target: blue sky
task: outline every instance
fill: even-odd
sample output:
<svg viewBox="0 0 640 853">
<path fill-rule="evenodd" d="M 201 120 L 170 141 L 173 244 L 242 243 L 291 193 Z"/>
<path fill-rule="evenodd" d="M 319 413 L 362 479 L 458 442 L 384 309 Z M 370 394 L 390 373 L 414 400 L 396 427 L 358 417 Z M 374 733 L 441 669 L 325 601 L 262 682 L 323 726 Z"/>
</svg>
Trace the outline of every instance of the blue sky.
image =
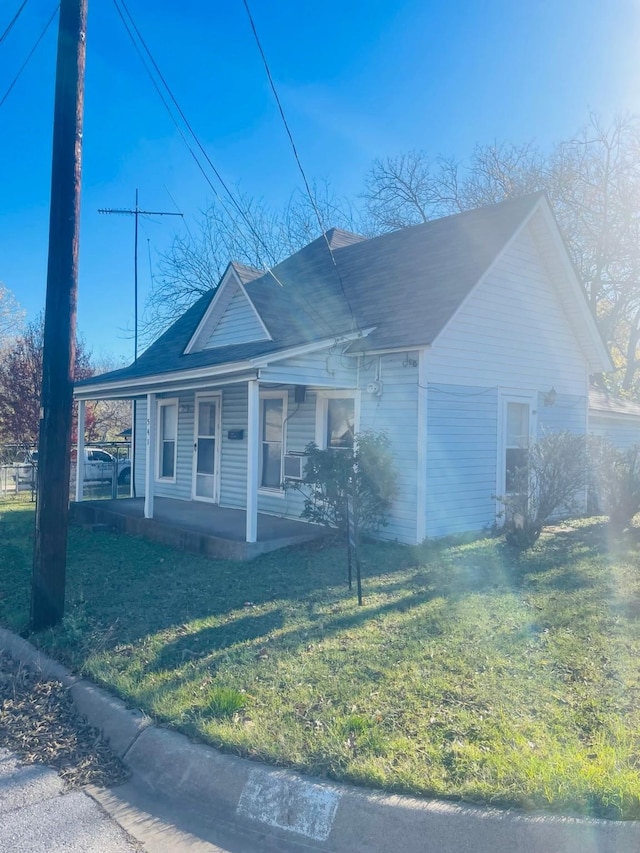
<svg viewBox="0 0 640 853">
<path fill-rule="evenodd" d="M 308 177 L 328 180 L 337 193 L 355 196 L 373 159 L 417 148 L 462 159 L 479 143 L 534 140 L 544 148 L 577 132 L 593 110 L 607 120 L 622 112 L 640 112 L 640 0 L 532 0 L 527 4 L 509 1 L 350 0 L 326 0 L 322 3 L 253 0 L 250 6 Z M 192 227 L 211 195 L 146 76 L 110 0 L 89 0 L 78 328 L 96 356 L 109 353 L 129 358 L 133 355 L 133 220 L 97 214 L 98 207 L 132 207 L 137 186 L 142 208 L 172 211 L 175 201 Z M 189 119 L 226 181 L 275 206 L 283 202 L 300 181 L 251 33 L 242 0 L 213 3 L 208 0 L 127 0 L 131 13 Z M 0 111 L 0 277 L 32 318 L 45 306 L 56 20 Z M 28 0 L 24 13 L 0 49 L 0 99 L 56 5 L 55 0 Z M 180 226 L 175 216 L 143 223 L 140 235 L 140 295 L 143 302 L 150 284 L 149 247 L 153 263 Z M 0 0 L 0 33 L 19 7 L 19 0 Z"/>
</svg>

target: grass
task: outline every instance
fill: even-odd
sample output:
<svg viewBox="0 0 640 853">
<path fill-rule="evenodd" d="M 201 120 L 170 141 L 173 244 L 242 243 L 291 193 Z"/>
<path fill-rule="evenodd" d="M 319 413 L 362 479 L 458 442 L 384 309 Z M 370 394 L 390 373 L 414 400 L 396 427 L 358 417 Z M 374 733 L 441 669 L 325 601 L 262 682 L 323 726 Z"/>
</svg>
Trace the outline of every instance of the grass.
<svg viewBox="0 0 640 853">
<path fill-rule="evenodd" d="M 414 548 L 369 543 L 363 550 L 365 604 L 361 609 L 346 588 L 345 552 L 338 547 L 308 548 L 270 554 L 245 564 L 206 560 L 133 538 L 70 529 L 67 615 L 62 626 L 33 638 L 41 647 L 167 724 L 227 751 L 314 774 L 398 792 L 558 812 L 627 819 L 640 819 L 640 548 L 634 532 L 612 541 L 602 521 L 593 518 L 547 532 L 533 550 L 520 557 L 495 538 Z M 21 631 L 27 623 L 33 511 L 27 504 L 0 504 L 0 622 Z"/>
</svg>

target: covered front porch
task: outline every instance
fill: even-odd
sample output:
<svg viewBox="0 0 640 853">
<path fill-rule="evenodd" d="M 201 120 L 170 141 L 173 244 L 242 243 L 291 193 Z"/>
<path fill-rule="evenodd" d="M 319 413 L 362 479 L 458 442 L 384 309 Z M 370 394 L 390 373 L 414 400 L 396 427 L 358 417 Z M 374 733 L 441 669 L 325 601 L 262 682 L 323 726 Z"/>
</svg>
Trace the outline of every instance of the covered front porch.
<svg viewBox="0 0 640 853">
<path fill-rule="evenodd" d="M 312 441 L 323 447 L 353 438 L 359 420 L 358 359 L 345 354 L 346 338 L 339 349 L 334 339 L 252 360 L 249 364 L 220 365 L 186 371 L 84 385 L 75 391 L 78 406 L 78 471 L 76 481 L 76 511 L 92 523 L 108 511 L 104 502 L 92 509 L 79 508 L 94 502 L 84 500 L 84 427 L 86 402 L 92 399 L 128 399 L 132 401 L 132 456 L 130 498 L 120 499 L 111 509 L 117 517 L 106 522 L 133 533 L 156 530 L 153 538 L 178 544 L 189 539 L 189 549 L 202 553 L 250 556 L 287 545 L 291 537 L 302 542 L 319 534 L 299 519 L 304 507 L 304 494 L 284 483 L 302 480 L 305 449 Z M 197 536 L 236 544 L 215 546 Z"/>
<path fill-rule="evenodd" d="M 209 557 L 246 560 L 277 549 L 300 544 L 324 536 L 326 532 L 324 528 L 304 522 L 258 513 L 256 542 L 246 542 L 246 510 L 156 496 L 153 519 L 144 516 L 144 498 L 132 498 L 75 502 L 71 504 L 71 518 L 73 522 L 86 525 L 104 525 L 108 528 L 172 546 L 193 553 Z"/>
</svg>

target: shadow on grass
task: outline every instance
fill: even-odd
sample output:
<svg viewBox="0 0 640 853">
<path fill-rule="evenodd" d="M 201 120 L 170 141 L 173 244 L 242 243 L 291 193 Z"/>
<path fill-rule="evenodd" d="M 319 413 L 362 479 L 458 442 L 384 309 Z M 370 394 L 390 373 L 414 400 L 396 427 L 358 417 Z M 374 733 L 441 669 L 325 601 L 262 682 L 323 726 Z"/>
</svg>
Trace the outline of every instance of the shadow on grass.
<svg viewBox="0 0 640 853">
<path fill-rule="evenodd" d="M 409 613 L 431 599 L 432 595 L 426 593 L 422 595 L 411 595 L 399 600 L 372 607 L 358 609 L 349 613 L 325 618 L 321 626 L 295 623 L 288 627 L 284 625 L 280 611 L 238 619 L 233 629 L 226 625 L 205 628 L 168 642 L 161 647 L 157 656 L 148 661 L 142 669 L 143 673 L 172 670 L 171 676 L 162 680 L 162 690 L 168 693 L 183 686 L 186 677 L 192 683 L 206 676 L 212 676 L 231 651 L 241 649 L 257 660 L 272 654 L 303 654 L 319 641 L 325 641 L 342 632 L 360 628 L 367 622 L 381 618 L 395 612 L 400 614 Z M 270 632 L 277 632 L 274 645 L 270 644 Z M 189 663 L 188 676 L 181 669 Z M 369 676 L 375 680 L 376 674 L 372 668 Z M 198 706 L 199 702 L 194 700 L 193 707 Z"/>
<path fill-rule="evenodd" d="M 244 616 L 227 624 L 206 627 L 194 632 L 190 632 L 164 644 L 156 658 L 149 662 L 148 670 L 159 670 L 170 669 L 183 664 L 188 660 L 198 659 L 218 651 L 224 651 L 235 645 L 247 643 L 266 636 L 283 626 L 283 616 L 280 610 L 267 613 Z"/>
</svg>

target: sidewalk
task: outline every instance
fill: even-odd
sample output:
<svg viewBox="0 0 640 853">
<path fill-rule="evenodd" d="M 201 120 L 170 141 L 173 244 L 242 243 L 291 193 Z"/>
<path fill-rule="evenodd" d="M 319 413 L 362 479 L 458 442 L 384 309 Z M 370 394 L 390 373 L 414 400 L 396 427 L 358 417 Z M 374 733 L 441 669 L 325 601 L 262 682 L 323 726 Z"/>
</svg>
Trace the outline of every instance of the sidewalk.
<svg viewBox="0 0 640 853">
<path fill-rule="evenodd" d="M 321 850 L 327 853 L 387 853 L 400 849 L 405 853 L 638 853 L 640 849 L 640 823 L 562 818 L 491 809 L 470 808 L 447 803 L 394 796 L 310 778 L 227 755 L 159 726 L 139 711 L 127 709 L 124 704 L 96 686 L 74 676 L 15 635 L 0 628 L 0 645 L 14 657 L 66 685 L 80 713 L 105 734 L 113 751 L 122 758 L 132 774 L 132 782 L 118 789 L 90 791 L 125 828 L 137 808 L 148 815 L 153 829 L 153 805 L 162 802 L 168 822 L 158 821 L 156 839 L 147 849 L 159 853 L 179 848 L 160 846 L 170 842 L 161 826 L 170 824 L 193 839 L 189 850 L 270 851 L 298 851 Z M 212 827 L 217 827 L 219 847 L 210 845 Z M 207 846 L 198 847 L 197 837 Z"/>
<path fill-rule="evenodd" d="M 0 850 L 15 853 L 55 853 L 59 851 L 66 853 L 135 853 L 141 849 L 105 812 L 100 806 L 82 791 L 64 792 L 62 779 L 55 771 L 39 766 L 22 766 L 14 754 L 0 749 Z"/>
</svg>

